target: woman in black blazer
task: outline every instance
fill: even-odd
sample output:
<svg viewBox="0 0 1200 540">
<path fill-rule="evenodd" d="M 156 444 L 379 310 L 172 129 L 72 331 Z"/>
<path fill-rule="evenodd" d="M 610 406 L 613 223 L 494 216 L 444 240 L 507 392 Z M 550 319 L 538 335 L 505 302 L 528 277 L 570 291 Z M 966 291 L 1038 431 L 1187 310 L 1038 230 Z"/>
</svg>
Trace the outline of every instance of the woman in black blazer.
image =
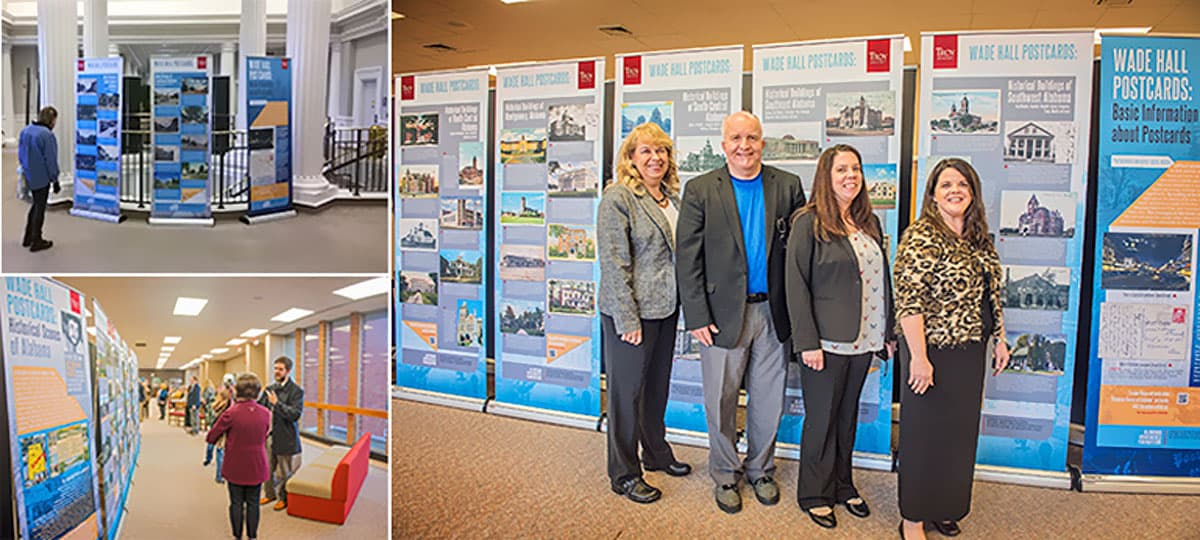
<svg viewBox="0 0 1200 540">
<path fill-rule="evenodd" d="M 853 485 L 851 460 L 856 434 L 859 397 L 874 355 L 886 359 L 894 345 L 891 287 L 886 251 L 879 219 L 874 215 L 864 183 L 860 154 L 851 146 L 839 144 L 824 151 L 818 161 L 810 203 L 795 212 L 787 245 L 786 274 L 787 301 L 792 327 L 793 351 L 801 357 L 801 383 L 806 412 L 803 425 L 797 501 L 815 523 L 828 529 L 837 526 L 832 506 L 842 503 L 853 516 L 868 517 L 870 510 Z"/>
</svg>

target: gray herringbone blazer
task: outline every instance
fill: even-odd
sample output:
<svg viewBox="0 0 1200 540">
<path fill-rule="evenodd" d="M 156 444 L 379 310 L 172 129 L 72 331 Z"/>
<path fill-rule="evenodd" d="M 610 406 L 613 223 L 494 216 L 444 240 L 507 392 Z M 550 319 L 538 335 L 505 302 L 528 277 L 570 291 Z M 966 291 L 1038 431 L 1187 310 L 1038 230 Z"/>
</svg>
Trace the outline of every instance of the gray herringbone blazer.
<svg viewBox="0 0 1200 540">
<path fill-rule="evenodd" d="M 678 302 L 674 257 L 675 245 L 674 234 L 664 214 L 649 195 L 638 196 L 626 186 L 618 182 L 605 190 L 599 206 L 597 226 L 598 250 L 601 274 L 598 303 L 600 312 L 614 318 L 616 332 L 622 334 L 641 329 L 640 319 L 663 319 L 675 312 Z M 678 206 L 678 196 L 672 196 L 671 204 Z"/>
</svg>

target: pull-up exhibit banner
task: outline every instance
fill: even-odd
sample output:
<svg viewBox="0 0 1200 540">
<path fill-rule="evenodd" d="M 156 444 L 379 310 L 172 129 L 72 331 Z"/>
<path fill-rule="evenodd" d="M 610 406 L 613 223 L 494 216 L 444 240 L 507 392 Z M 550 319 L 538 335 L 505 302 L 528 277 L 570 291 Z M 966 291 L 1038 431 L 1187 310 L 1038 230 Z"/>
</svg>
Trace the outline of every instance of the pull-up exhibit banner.
<svg viewBox="0 0 1200 540">
<path fill-rule="evenodd" d="M 256 217 L 292 211 L 292 151 L 291 116 L 292 72 L 289 68 L 290 59 L 283 57 L 252 57 L 246 57 L 246 109 L 248 113 L 248 130 L 250 198 L 246 221 L 253 223 Z"/>
<path fill-rule="evenodd" d="M 990 470 L 1020 475 L 1011 479 L 1069 488 L 1066 461 L 1080 291 L 1080 277 L 1086 207 L 1085 185 L 1090 117 L 1093 33 L 1072 31 L 994 33 L 927 33 L 922 35 L 919 174 L 914 183 L 914 215 L 919 215 L 929 170 L 944 157 L 958 157 L 969 161 L 978 172 L 982 183 L 981 197 L 1002 267 L 1004 323 L 1011 361 L 999 376 L 987 374 L 977 463 L 1029 471 Z"/>
<path fill-rule="evenodd" d="M 100 504 L 104 526 L 104 536 L 110 540 L 115 538 L 123 513 L 124 502 L 129 490 L 134 460 L 137 454 L 138 425 L 139 421 L 136 380 L 136 366 L 131 374 L 124 346 L 115 328 L 107 318 L 98 301 L 93 298 L 92 305 L 95 334 L 96 415 L 98 443 L 97 463 L 98 467 Z"/>
<path fill-rule="evenodd" d="M 499 66 L 496 81 L 495 159 L 499 190 L 495 218 L 496 272 L 494 334 L 500 339 L 495 351 L 495 401 L 488 411 L 519 415 L 549 411 L 562 414 L 544 415 L 545 420 L 591 426 L 600 413 L 600 325 L 596 305 L 599 271 L 596 249 L 596 221 L 602 164 L 603 58 Z"/>
<path fill-rule="evenodd" d="M 721 124 L 726 115 L 742 109 L 743 46 L 735 46 L 617 55 L 613 129 L 613 148 L 615 154 L 630 131 L 638 125 L 648 122 L 656 124 L 673 139 L 679 176 L 682 183 L 713 169 L 725 166 L 725 157 L 721 147 Z M 668 428 L 698 433 L 706 432 L 698 342 L 684 329 L 684 319 L 681 312 L 677 332 L 668 403 L 664 421 Z M 615 171 L 620 159 L 614 155 L 613 166 Z"/>
<path fill-rule="evenodd" d="M 76 127 L 74 200 L 70 214 L 78 216 L 118 223 L 122 218 L 120 210 L 122 107 L 122 84 L 123 60 L 119 57 L 106 58 L 82 58 L 77 60 L 76 81 Z"/>
<path fill-rule="evenodd" d="M 1097 193 L 1094 283 L 1091 346 L 1085 443 L 1082 466 L 1086 488 L 1090 483 L 1087 475 L 1200 477 L 1200 321 L 1196 279 L 1197 233 L 1200 228 L 1200 100 L 1200 38 L 1103 36 L 1101 46 L 1099 162 Z"/>
<path fill-rule="evenodd" d="M 97 494 L 96 450 L 94 441 L 92 384 L 87 336 L 84 331 L 84 295 L 56 281 L 44 278 L 10 276 L 4 278 L 5 296 L 0 325 L 8 414 L 7 420 L 14 478 L 15 503 L 20 537 L 29 539 L 58 538 L 94 539 L 100 537 L 102 524 L 98 522 L 99 500 Z"/>
<path fill-rule="evenodd" d="M 755 46 L 753 68 L 753 108 L 764 125 L 764 162 L 797 174 L 803 181 L 806 194 L 811 195 L 817 159 L 825 149 L 842 143 L 853 147 L 861 153 L 863 179 L 875 212 L 880 219 L 889 256 L 894 256 L 899 219 L 896 201 L 899 187 L 900 135 L 903 98 L 903 36 L 883 36 Z M 875 358 L 860 396 L 856 451 L 876 456 L 875 465 L 890 469 L 893 363 Z M 800 442 L 805 411 L 800 382 L 800 363 L 790 362 L 785 407 L 779 433 L 779 442 L 796 444 Z"/>
<path fill-rule="evenodd" d="M 150 223 L 165 223 L 212 225 L 209 166 L 211 113 L 210 92 L 211 58 L 208 55 L 174 58 L 151 57 L 153 169 L 153 196 Z"/>
<path fill-rule="evenodd" d="M 485 323 L 485 288 L 486 194 L 490 178 L 486 159 L 487 123 L 489 115 L 488 76 L 487 68 L 459 71 L 400 75 L 396 78 L 395 153 L 395 250 L 396 285 L 395 333 L 398 347 L 396 377 L 402 394 L 419 398 L 412 391 L 422 391 L 480 400 L 487 398 Z"/>
</svg>

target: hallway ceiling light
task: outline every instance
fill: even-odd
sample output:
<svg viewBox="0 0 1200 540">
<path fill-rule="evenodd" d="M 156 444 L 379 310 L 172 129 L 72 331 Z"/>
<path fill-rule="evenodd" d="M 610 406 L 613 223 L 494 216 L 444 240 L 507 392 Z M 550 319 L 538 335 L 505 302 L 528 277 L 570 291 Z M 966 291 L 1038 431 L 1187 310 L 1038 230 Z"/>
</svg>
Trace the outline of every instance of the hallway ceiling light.
<svg viewBox="0 0 1200 540">
<path fill-rule="evenodd" d="M 183 297 L 178 297 L 173 311 L 174 315 L 181 316 L 197 316 L 204 308 L 208 301 L 207 299 Z"/>
<path fill-rule="evenodd" d="M 390 280 L 387 276 L 382 276 L 364 281 L 333 291 L 334 294 L 353 300 L 357 300 L 389 292 L 390 286 Z"/>
<path fill-rule="evenodd" d="M 251 328 L 239 335 L 242 337 L 247 338 L 255 338 L 261 336 L 269 331 L 265 329 L 255 328 Z"/>
<path fill-rule="evenodd" d="M 507 4 L 511 4 L 524 3 L 530 1 L 528 0 L 501 0 L 502 3 Z"/>
<path fill-rule="evenodd" d="M 162 369 L 166 362 L 166 358 L 160 358 L 156 365 L 156 369 Z"/>
<path fill-rule="evenodd" d="M 163 345 L 160 350 L 167 352 L 175 350 L 175 347 L 172 345 Z"/>
<path fill-rule="evenodd" d="M 391 13 L 391 19 L 394 20 L 404 19 L 405 15 L 404 14 L 393 11 Z"/>
<path fill-rule="evenodd" d="M 166 336 L 163 340 L 164 344 L 174 345 L 180 343 L 182 337 L 178 336 Z"/>
<path fill-rule="evenodd" d="M 215 348 L 210 350 L 211 353 L 216 354 L 220 354 L 228 352 L 230 350 L 227 348 Z"/>
<path fill-rule="evenodd" d="M 202 357 L 200 358 L 207 360 L 212 359 L 212 354 L 205 354 L 200 356 Z"/>
<path fill-rule="evenodd" d="M 289 323 L 312 314 L 313 311 L 301 308 L 293 307 L 272 317 L 271 320 L 285 323 Z"/>
<path fill-rule="evenodd" d="M 226 345 L 234 346 L 238 346 L 243 344 L 247 340 L 240 338 L 235 338 L 226 342 Z"/>
</svg>

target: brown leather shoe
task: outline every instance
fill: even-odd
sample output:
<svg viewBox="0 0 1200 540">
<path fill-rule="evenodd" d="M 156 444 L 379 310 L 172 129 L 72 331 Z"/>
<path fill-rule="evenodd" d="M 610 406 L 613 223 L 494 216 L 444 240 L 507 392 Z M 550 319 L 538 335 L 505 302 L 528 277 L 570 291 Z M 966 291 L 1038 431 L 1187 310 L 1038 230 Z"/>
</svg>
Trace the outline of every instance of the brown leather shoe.
<svg viewBox="0 0 1200 540">
<path fill-rule="evenodd" d="M 281 511 L 287 508 L 287 502 L 283 500 L 279 500 L 274 506 L 273 509 L 276 511 Z"/>
<path fill-rule="evenodd" d="M 276 500 L 275 498 L 262 497 L 260 500 L 260 505 L 265 505 L 270 503 Z"/>
</svg>

